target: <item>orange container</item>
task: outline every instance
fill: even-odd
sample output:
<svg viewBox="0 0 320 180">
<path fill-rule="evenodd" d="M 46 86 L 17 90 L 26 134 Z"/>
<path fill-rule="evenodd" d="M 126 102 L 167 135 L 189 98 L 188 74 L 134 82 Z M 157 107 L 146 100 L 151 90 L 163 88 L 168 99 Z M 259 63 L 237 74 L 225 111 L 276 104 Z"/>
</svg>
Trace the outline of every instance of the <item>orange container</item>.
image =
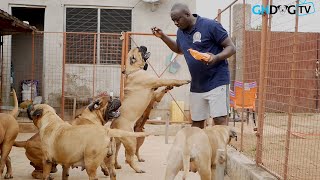
<svg viewBox="0 0 320 180">
<path fill-rule="evenodd" d="M 206 53 L 202 53 L 198 51 L 194 50 L 191 48 L 187 50 L 190 52 L 190 53 L 196 60 L 209 61 L 210 57 L 210 55 Z"/>
</svg>

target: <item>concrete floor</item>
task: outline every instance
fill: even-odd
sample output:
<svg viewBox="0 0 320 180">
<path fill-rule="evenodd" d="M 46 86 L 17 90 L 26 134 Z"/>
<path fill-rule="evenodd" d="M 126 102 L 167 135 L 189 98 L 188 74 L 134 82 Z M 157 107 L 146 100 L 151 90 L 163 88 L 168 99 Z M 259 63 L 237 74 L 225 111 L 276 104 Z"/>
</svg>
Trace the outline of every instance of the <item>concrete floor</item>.
<svg viewBox="0 0 320 180">
<path fill-rule="evenodd" d="M 164 136 L 148 136 L 145 142 L 141 149 L 141 156 L 147 161 L 143 162 L 138 162 L 138 165 L 147 173 L 139 174 L 135 173 L 124 161 L 124 149 L 122 146 L 119 155 L 119 162 L 123 169 L 117 170 L 117 180 L 163 180 L 165 172 L 166 164 L 166 160 L 167 154 L 169 150 L 174 139 L 174 137 L 169 137 L 169 144 L 165 144 L 165 140 Z M 25 155 L 25 151 L 23 148 L 19 148 L 13 147 L 10 156 L 12 161 L 13 171 L 14 180 L 32 180 L 31 173 L 33 171 L 33 167 L 29 165 L 29 161 Z M 69 180 L 81 180 L 88 179 L 86 172 L 79 169 L 70 169 L 70 175 Z M 17 140 L 25 140 L 32 136 L 32 133 L 20 133 L 17 138 Z M 198 174 L 189 172 L 187 180 L 200 180 Z M 59 166 L 58 172 L 52 175 L 57 179 L 61 179 L 61 166 Z M 108 179 L 110 178 L 103 175 L 99 167 L 98 174 L 98 179 Z M 182 175 L 181 171 L 178 176 L 174 180 L 181 180 Z"/>
</svg>

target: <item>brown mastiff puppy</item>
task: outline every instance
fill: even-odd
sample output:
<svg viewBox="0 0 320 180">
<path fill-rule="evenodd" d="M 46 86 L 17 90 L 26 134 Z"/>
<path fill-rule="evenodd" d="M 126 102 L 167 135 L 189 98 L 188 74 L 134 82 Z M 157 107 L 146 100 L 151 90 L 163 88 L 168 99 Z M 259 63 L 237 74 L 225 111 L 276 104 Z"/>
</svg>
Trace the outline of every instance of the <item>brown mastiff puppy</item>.
<svg viewBox="0 0 320 180">
<path fill-rule="evenodd" d="M 116 99 L 112 100 L 111 101 L 110 96 L 104 96 L 98 98 L 85 108 L 82 113 L 69 123 L 73 125 L 94 124 L 103 126 L 109 119 L 120 116 L 118 109 L 121 105 L 120 101 Z M 16 141 L 13 146 L 20 147 L 24 147 L 26 151 L 25 153 L 27 157 L 30 161 L 30 165 L 31 165 L 36 169 L 32 173 L 33 178 L 38 179 L 42 179 L 43 170 L 42 166 L 43 158 L 43 153 L 42 153 L 40 137 L 39 133 L 37 133 L 26 141 Z M 107 177 L 110 173 L 111 180 L 115 179 L 116 174 L 115 173 L 114 162 L 115 160 L 115 140 L 112 138 L 111 142 L 114 146 L 110 146 L 108 153 L 108 158 L 106 158 L 106 164 L 102 164 L 101 167 L 103 172 Z M 51 173 L 55 173 L 57 171 L 56 164 L 52 165 Z"/>
<path fill-rule="evenodd" d="M 12 171 L 11 161 L 9 155 L 15 140 L 18 134 L 19 130 L 19 126 L 16 120 L 17 117 L 19 113 L 18 108 L 18 102 L 15 90 L 13 90 L 14 106 L 14 108 L 9 114 L 5 113 L 0 113 L 0 153 L 1 157 L 0 162 L 0 179 L 2 179 L 2 175 L 4 170 L 5 164 L 7 168 L 7 171 L 4 177 L 6 179 L 13 178 Z"/>
<path fill-rule="evenodd" d="M 62 120 L 51 106 L 44 104 L 39 104 L 28 107 L 28 115 L 39 130 L 42 152 L 44 157 L 43 162 L 43 179 L 50 179 L 50 174 L 52 163 L 61 164 L 63 168 L 62 177 L 63 180 L 67 180 L 69 175 L 69 168 L 72 166 L 81 166 L 85 168 L 90 180 L 96 180 L 96 170 L 103 162 L 108 153 L 108 149 L 111 137 L 120 137 L 129 136 L 136 137 L 145 136 L 148 134 L 141 132 L 131 132 L 115 129 L 106 128 L 106 127 L 93 124 L 89 124 L 74 126 Z M 94 104 L 94 109 L 99 108 L 100 104 Z"/>
<path fill-rule="evenodd" d="M 163 97 L 169 90 L 173 89 L 173 87 L 172 86 L 168 86 L 160 91 L 155 91 L 153 94 L 153 96 L 147 108 L 144 112 L 142 116 L 138 119 L 134 127 L 134 131 L 137 132 L 144 132 L 144 126 L 146 122 L 149 118 L 151 111 L 152 110 L 155 103 L 156 102 L 158 102 L 159 103 Z M 137 157 L 139 162 L 144 162 L 145 160 L 141 158 L 139 154 L 139 150 L 143 143 L 144 143 L 145 137 L 138 137 L 137 140 L 137 144 L 136 153 L 135 153 Z"/>
<path fill-rule="evenodd" d="M 225 149 L 227 145 L 232 140 L 230 139 L 236 137 L 236 133 L 229 126 L 221 125 L 215 125 L 215 126 L 204 129 L 205 130 L 195 127 L 188 127 L 184 128 L 177 133 L 175 140 L 168 155 L 167 162 L 168 163 L 166 169 L 165 180 L 173 180 L 180 170 L 183 169 L 184 171 L 183 179 L 186 179 L 187 174 L 190 168 L 190 162 L 191 164 L 193 173 L 198 171 L 201 178 L 201 180 L 215 180 L 215 175 L 216 163 L 220 162 L 220 163 L 224 162 L 226 157 L 216 157 L 217 151 L 219 149 Z"/>
<path fill-rule="evenodd" d="M 146 69 L 146 60 L 149 58 L 150 54 L 145 46 L 141 46 L 131 49 L 128 54 L 126 65 L 126 69 L 123 73 L 126 75 L 124 93 L 124 98 L 122 102 L 122 106 L 120 108 L 121 116 L 113 120 L 111 127 L 116 129 L 120 129 L 128 131 L 134 131 L 134 126 L 137 120 L 142 116 L 144 112 L 147 108 L 153 96 L 154 90 L 160 87 L 165 86 L 174 86 L 178 87 L 191 82 L 188 80 L 162 79 L 157 77 L 142 69 Z M 116 158 L 121 144 L 122 143 L 124 145 L 125 149 L 126 162 L 138 173 L 143 173 L 144 171 L 140 169 L 134 161 L 134 155 L 136 151 L 137 143 L 137 139 L 133 137 L 124 137 L 122 138 L 117 138 L 117 149 Z M 116 159 L 116 168 L 121 168 L 118 163 Z"/>
</svg>

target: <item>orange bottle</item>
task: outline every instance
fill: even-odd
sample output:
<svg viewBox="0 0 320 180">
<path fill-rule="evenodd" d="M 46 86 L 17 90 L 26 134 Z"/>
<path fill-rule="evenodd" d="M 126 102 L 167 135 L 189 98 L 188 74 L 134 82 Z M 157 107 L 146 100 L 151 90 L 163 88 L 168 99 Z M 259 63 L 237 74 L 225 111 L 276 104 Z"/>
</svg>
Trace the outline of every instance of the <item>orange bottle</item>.
<svg viewBox="0 0 320 180">
<path fill-rule="evenodd" d="M 210 55 L 206 53 L 202 53 L 198 51 L 194 50 L 191 48 L 187 50 L 190 52 L 190 53 L 196 60 L 209 61 L 210 57 Z"/>
</svg>

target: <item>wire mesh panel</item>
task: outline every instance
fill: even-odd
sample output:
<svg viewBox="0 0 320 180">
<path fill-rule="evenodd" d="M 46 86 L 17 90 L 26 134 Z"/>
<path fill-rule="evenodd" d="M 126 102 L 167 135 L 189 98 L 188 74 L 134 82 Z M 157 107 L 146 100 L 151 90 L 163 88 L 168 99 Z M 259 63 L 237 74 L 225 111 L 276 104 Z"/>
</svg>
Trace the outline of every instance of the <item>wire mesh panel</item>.
<svg viewBox="0 0 320 180">
<path fill-rule="evenodd" d="M 25 112 L 28 105 L 32 103 L 47 103 L 55 107 L 59 107 L 61 102 L 62 56 L 62 49 L 63 39 L 60 35 L 60 42 L 58 34 L 36 32 L 32 34 L 19 34 L 5 37 L 5 41 L 4 43 L 6 46 L 4 51 L 5 57 L 3 63 L 3 69 L 1 72 L 3 79 L 1 90 L 2 90 L 2 105 L 7 106 L 12 105 L 12 97 L 9 96 L 10 87 L 13 87 L 16 91 L 20 108 L 20 118 L 26 118 Z"/>
<path fill-rule="evenodd" d="M 43 102 L 46 103 L 55 108 L 58 114 L 61 115 L 60 106 L 61 108 L 62 92 L 62 74 L 63 70 L 64 38 L 64 33 L 46 33 L 40 32 L 35 35 L 44 38 L 36 42 L 35 43 L 35 50 L 34 48 L 35 55 L 35 59 L 40 58 L 38 59 L 43 59 L 42 67 L 41 65 L 42 71 L 42 75 L 41 73 L 42 79 L 43 95 Z M 44 53 L 38 53 L 42 51 Z"/>
<path fill-rule="evenodd" d="M 319 53 L 319 30 L 314 25 L 308 26 L 309 19 L 317 19 L 314 11 L 319 5 L 312 2 L 301 1 L 269 0 L 267 26 L 263 26 L 261 14 L 258 10 L 263 11 L 261 0 L 247 2 L 245 13 L 241 8 L 240 1 L 232 4 L 222 11 L 220 18 L 223 25 L 232 27 L 231 36 L 237 47 L 237 53 L 234 59 L 230 58 L 231 81 L 231 91 L 236 88 L 238 81 L 245 82 L 243 88 L 251 82 L 257 82 L 258 88 L 262 94 L 257 93 L 255 110 L 261 118 L 256 120 L 262 129 L 257 133 L 258 141 L 255 141 L 255 134 L 250 125 L 252 121 L 250 116 L 249 124 L 236 124 L 237 130 L 242 132 L 240 142 L 232 144 L 247 155 L 255 158 L 260 165 L 279 177 L 286 179 L 319 179 L 319 166 L 314 162 L 319 162 L 319 119 L 318 115 L 319 109 L 318 79 Z M 234 20 L 231 25 L 227 20 L 229 16 L 230 8 L 234 10 L 232 16 Z M 242 114 L 238 112 L 241 120 L 248 122 L 247 113 Z M 244 112 L 248 110 L 240 106 L 237 111 Z M 239 32 L 246 26 L 245 34 Z M 245 22 L 240 14 L 246 14 Z M 261 54 L 267 55 L 264 62 Z M 231 116 L 230 123 L 235 118 Z M 257 112 L 259 108 L 263 112 Z"/>
<path fill-rule="evenodd" d="M 98 34 L 98 38 L 100 42 L 100 46 L 97 46 L 98 54 L 100 53 L 100 59 L 96 60 L 101 64 L 118 65 L 122 64 L 121 63 L 122 51 L 122 45 L 121 34 L 107 34 L 101 33 L 103 34 Z"/>
<path fill-rule="evenodd" d="M 11 64 L 11 36 L 1 36 L 1 41 L 2 43 L 0 52 L 1 58 L 1 111 L 8 110 L 10 110 L 8 106 L 13 106 L 13 100 L 11 94 L 10 96 L 11 87 L 13 87 L 13 82 L 14 84 L 13 77 L 14 73 L 11 72 L 13 68 Z M 17 95 L 19 94 L 21 93 L 17 93 Z"/>
<path fill-rule="evenodd" d="M 88 105 L 93 98 L 98 95 L 104 93 L 110 93 L 114 96 L 120 96 L 120 79 L 121 45 L 120 34 L 74 33 L 66 33 L 65 52 L 64 77 L 64 92 L 63 96 L 64 100 L 64 116 L 66 120 L 69 119 L 74 118 L 84 106 Z"/>
<path fill-rule="evenodd" d="M 82 107 L 88 105 L 92 98 L 102 93 L 109 93 L 114 96 L 120 96 L 120 76 L 121 48 L 121 34 L 74 33 L 60 33 L 39 32 L 32 34 L 22 34 L 5 37 L 4 42 L 2 67 L 3 65 L 2 76 L 2 110 L 13 103 L 10 93 L 10 86 L 16 89 L 20 107 L 25 108 L 31 103 L 47 103 L 56 109 L 57 113 L 66 120 L 73 118 L 80 111 Z"/>
<path fill-rule="evenodd" d="M 269 53 L 266 90 L 266 116 L 264 121 L 267 126 L 264 128 L 263 157 L 263 161 L 264 165 L 284 177 L 284 179 L 319 179 L 319 174 L 317 171 L 318 167 L 314 163 L 320 160 L 317 152 L 317 147 L 319 147 L 319 136 L 313 136 L 319 133 L 319 125 L 317 115 L 313 113 L 318 113 L 316 95 L 318 90 L 316 76 L 316 65 L 318 50 L 318 33 L 303 32 L 299 32 L 299 29 L 303 29 L 303 18 L 290 14 L 288 10 L 287 12 L 279 13 L 273 15 L 270 23 Z M 281 5 L 302 7 L 297 1 L 273 1 L 273 5 Z"/>
<path fill-rule="evenodd" d="M 256 145 L 257 143 L 254 129 L 256 128 L 257 122 L 257 87 L 259 76 L 260 42 L 256 37 L 260 38 L 261 34 L 261 16 L 254 17 L 251 12 L 252 4 L 261 3 L 261 1 L 250 1 L 250 3 L 243 5 L 243 1 L 234 1 L 226 8 L 221 10 L 216 19 L 220 21 L 223 26 L 228 32 L 232 40 L 236 47 L 236 54 L 228 59 L 231 80 L 230 85 L 230 110 L 229 125 L 235 127 L 239 135 L 238 142 L 232 142 L 232 145 L 252 159 L 254 159 L 256 154 Z M 249 104 L 247 100 L 251 99 Z M 249 36 L 247 35 L 251 32 Z"/>
</svg>

